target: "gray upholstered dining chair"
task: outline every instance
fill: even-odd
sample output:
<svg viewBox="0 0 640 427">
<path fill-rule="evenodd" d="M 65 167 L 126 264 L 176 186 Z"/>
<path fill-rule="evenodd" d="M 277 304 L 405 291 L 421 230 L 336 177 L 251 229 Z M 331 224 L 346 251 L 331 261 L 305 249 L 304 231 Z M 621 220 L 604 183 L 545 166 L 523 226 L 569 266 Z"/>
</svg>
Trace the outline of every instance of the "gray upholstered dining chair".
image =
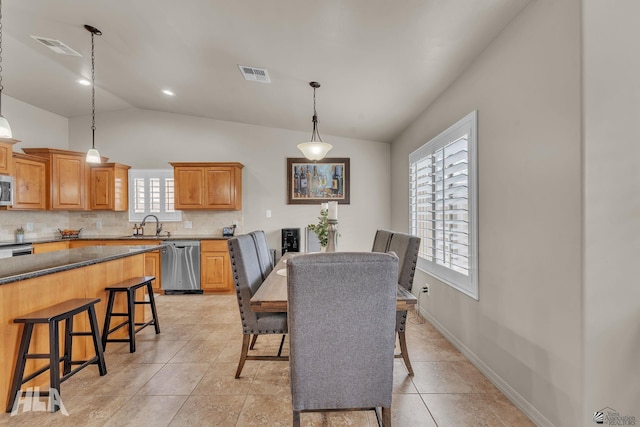
<svg viewBox="0 0 640 427">
<path fill-rule="evenodd" d="M 253 237 L 249 235 L 241 235 L 228 239 L 228 246 L 236 290 L 236 294 L 242 322 L 243 334 L 243 340 L 240 358 L 235 378 L 239 378 L 246 360 L 288 360 L 287 356 L 281 356 L 282 342 L 277 356 L 266 356 L 248 355 L 251 333 L 255 336 L 263 334 L 287 334 L 287 313 L 256 313 L 252 311 L 249 303 L 251 298 L 263 281 L 256 247 Z"/>
<path fill-rule="evenodd" d="M 387 252 L 390 240 L 394 232 L 387 230 L 377 230 L 374 239 L 373 247 L 371 252 Z"/>
<path fill-rule="evenodd" d="M 252 238 L 256 247 L 260 269 L 262 277 L 262 281 L 264 281 L 273 269 L 273 264 L 267 240 L 264 231 L 259 230 L 248 233 Z M 253 350 L 259 334 L 254 334 L 250 344 L 249 350 Z M 284 342 L 285 336 L 282 336 L 280 351 Z"/>
<path fill-rule="evenodd" d="M 351 409 L 382 409 L 383 425 L 390 427 L 395 337 L 394 325 L 397 287 L 397 257 L 391 254 L 375 253 L 341 252 L 301 255 L 288 260 L 288 310 L 290 354 L 290 371 L 293 417 L 293 426 L 300 426 L 300 412 L 331 411 Z"/>
<path fill-rule="evenodd" d="M 421 239 L 419 237 L 403 233 L 393 232 L 386 230 L 378 230 L 374 239 L 373 252 L 393 252 L 397 255 L 399 260 L 398 279 L 398 284 L 411 292 L 413 283 L 418 256 Z M 398 311 L 396 317 L 396 330 L 398 334 L 398 339 L 400 347 L 400 352 L 396 357 L 402 358 L 404 362 L 409 375 L 413 376 L 414 374 L 409 357 L 405 333 L 406 329 L 407 311 Z M 387 242 L 386 246 L 382 243 Z"/>
<path fill-rule="evenodd" d="M 259 264 L 262 276 L 263 282 L 273 269 L 273 265 L 269 248 L 264 231 L 260 230 L 256 230 L 249 233 L 249 235 L 253 238 L 256 248 L 258 256 Z"/>
</svg>

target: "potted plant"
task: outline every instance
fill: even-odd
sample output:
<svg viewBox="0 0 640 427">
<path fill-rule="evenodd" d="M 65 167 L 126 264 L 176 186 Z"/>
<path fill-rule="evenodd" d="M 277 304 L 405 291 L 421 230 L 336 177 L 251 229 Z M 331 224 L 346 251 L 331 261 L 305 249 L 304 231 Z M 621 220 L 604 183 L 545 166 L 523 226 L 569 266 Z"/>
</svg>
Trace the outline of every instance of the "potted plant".
<svg viewBox="0 0 640 427">
<path fill-rule="evenodd" d="M 317 235 L 323 252 L 325 251 L 328 243 L 328 209 L 321 209 L 321 214 L 319 218 L 318 216 L 319 222 L 316 224 L 309 224 L 307 227 Z"/>
<path fill-rule="evenodd" d="M 20 226 L 15 232 L 16 240 L 18 243 L 22 243 L 24 239 L 24 230 L 22 226 Z"/>
</svg>

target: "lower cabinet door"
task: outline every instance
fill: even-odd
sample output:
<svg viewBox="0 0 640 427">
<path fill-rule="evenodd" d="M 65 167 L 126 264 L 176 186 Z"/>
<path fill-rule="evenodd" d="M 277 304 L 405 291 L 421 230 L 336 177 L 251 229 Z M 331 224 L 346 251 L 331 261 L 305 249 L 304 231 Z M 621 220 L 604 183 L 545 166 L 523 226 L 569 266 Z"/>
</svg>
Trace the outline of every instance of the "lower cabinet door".
<svg viewBox="0 0 640 427">
<path fill-rule="evenodd" d="M 228 252 L 201 252 L 201 287 L 204 292 L 211 292 L 230 293 L 234 290 L 231 282 L 230 265 Z"/>
<path fill-rule="evenodd" d="M 144 272 L 145 276 L 154 276 L 155 280 L 151 283 L 154 290 L 154 293 L 158 293 L 162 294 L 161 281 L 161 264 L 160 251 L 156 251 L 152 252 L 146 252 L 144 259 Z"/>
</svg>

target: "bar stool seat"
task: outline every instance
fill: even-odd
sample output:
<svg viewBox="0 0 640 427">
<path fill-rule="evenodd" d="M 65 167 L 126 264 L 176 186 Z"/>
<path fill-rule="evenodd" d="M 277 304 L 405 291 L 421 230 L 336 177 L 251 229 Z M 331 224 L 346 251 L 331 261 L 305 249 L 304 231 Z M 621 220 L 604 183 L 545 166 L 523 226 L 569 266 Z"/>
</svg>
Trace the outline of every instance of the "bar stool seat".
<svg viewBox="0 0 640 427">
<path fill-rule="evenodd" d="M 13 323 L 24 323 L 17 361 L 6 411 L 11 412 L 22 385 L 49 370 L 50 376 L 50 392 L 40 392 L 40 396 L 46 396 L 50 393 L 60 393 L 60 384 L 83 368 L 91 364 L 97 364 L 101 377 L 107 373 L 94 305 L 101 299 L 83 298 L 81 299 L 72 299 L 25 315 L 14 319 Z M 49 330 L 49 353 L 28 353 L 33 330 L 35 324 L 48 324 Z M 87 360 L 79 361 L 72 360 L 72 340 L 73 336 L 92 336 L 95 356 Z M 73 332 L 73 316 L 86 311 L 88 315 L 91 332 Z M 49 359 L 50 363 L 25 377 L 24 372 L 27 359 Z M 60 357 L 59 322 L 65 320 L 64 347 L 63 357 Z M 50 411 L 54 412 L 60 409 L 59 402 L 55 399 Z M 63 376 L 60 375 L 60 363 L 63 363 Z M 72 370 L 71 365 L 81 365 Z"/>
<path fill-rule="evenodd" d="M 152 286 L 152 282 L 156 278 L 153 276 L 143 276 L 129 279 L 112 286 L 106 287 L 105 290 L 110 292 L 105 316 L 105 320 L 102 333 L 102 343 L 105 350 L 108 342 L 129 342 L 131 353 L 135 352 L 136 348 L 135 343 L 135 334 L 150 325 L 154 325 L 156 334 L 160 334 L 160 329 Z M 150 305 L 152 313 L 152 319 L 146 322 L 135 323 L 135 305 Z M 115 297 L 118 292 L 126 292 L 127 298 L 127 312 L 113 312 Z M 128 338 L 120 339 L 109 339 L 108 335 L 125 326 L 128 326 Z M 149 301 L 135 301 L 135 295 L 136 290 L 146 285 Z M 110 329 L 111 319 L 113 316 L 118 317 L 127 317 L 125 321 Z M 141 327 L 136 329 L 136 325 Z"/>
</svg>

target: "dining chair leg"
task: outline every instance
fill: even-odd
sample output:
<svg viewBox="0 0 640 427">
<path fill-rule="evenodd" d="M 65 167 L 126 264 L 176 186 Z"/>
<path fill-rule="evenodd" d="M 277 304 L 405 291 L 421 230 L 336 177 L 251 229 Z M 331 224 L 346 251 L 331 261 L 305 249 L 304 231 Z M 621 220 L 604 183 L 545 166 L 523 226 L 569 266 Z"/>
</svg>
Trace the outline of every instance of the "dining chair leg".
<svg viewBox="0 0 640 427">
<path fill-rule="evenodd" d="M 243 335 L 243 339 L 242 348 L 237 370 L 235 376 L 236 380 L 237 379 L 239 378 L 247 357 L 249 346 L 251 336 L 247 334 L 248 335 Z"/>
<path fill-rule="evenodd" d="M 254 346 L 257 340 L 258 334 L 254 334 L 252 338 L 251 343 L 249 349 L 253 350 L 254 348 Z"/>
<path fill-rule="evenodd" d="M 409 358 L 407 347 L 406 340 L 405 332 L 398 332 L 398 336 L 399 340 L 401 354 L 408 372 L 409 377 L 414 375 L 414 374 Z"/>
<path fill-rule="evenodd" d="M 282 352 L 283 346 L 285 339 L 286 335 L 284 334 L 283 333 L 279 348 L 277 355 L 279 357 L 280 357 Z"/>
<path fill-rule="evenodd" d="M 293 411 L 293 419 L 292 426 L 295 427 L 300 427 L 300 411 Z"/>
<path fill-rule="evenodd" d="M 382 426 L 385 427 L 391 427 L 391 408 L 389 407 L 382 407 Z"/>
</svg>

